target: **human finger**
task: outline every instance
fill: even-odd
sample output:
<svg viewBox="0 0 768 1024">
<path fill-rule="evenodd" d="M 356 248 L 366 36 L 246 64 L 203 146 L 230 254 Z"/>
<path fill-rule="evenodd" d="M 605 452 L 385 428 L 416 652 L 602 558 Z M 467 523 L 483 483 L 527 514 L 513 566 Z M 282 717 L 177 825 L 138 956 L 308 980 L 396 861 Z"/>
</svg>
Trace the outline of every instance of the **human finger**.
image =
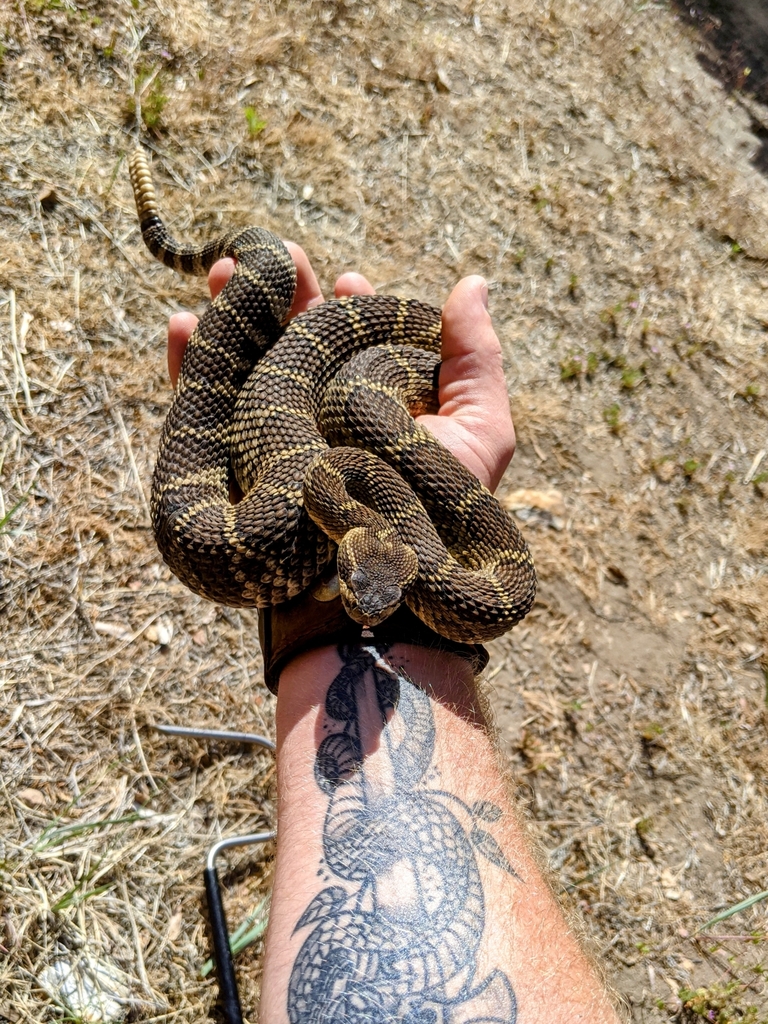
<svg viewBox="0 0 768 1024">
<path fill-rule="evenodd" d="M 354 272 L 347 272 L 339 277 L 335 285 L 334 294 L 338 298 L 355 295 L 375 295 L 375 290 L 368 280 L 361 274 Z"/>
<path fill-rule="evenodd" d="M 235 267 L 235 260 L 229 257 L 225 257 L 217 261 L 211 268 L 208 275 L 208 284 L 212 299 L 215 298 L 223 289 L 233 275 Z"/>
<path fill-rule="evenodd" d="M 324 300 L 316 277 L 306 255 L 301 247 L 291 242 L 285 242 L 297 269 L 297 286 L 290 314 L 290 318 Z M 175 388 L 186 346 L 198 322 L 198 318 L 191 313 L 186 312 L 172 315 L 169 320 L 167 360 L 171 383 Z M 227 257 L 216 262 L 209 271 L 208 282 L 211 297 L 215 298 L 223 289 L 234 273 L 235 263 L 234 259 Z"/>
<path fill-rule="evenodd" d="M 324 301 L 318 281 L 307 256 L 303 249 L 295 243 L 286 240 L 285 244 L 296 266 L 297 274 L 297 286 L 289 316 L 289 320 L 306 310 Z"/>
<path fill-rule="evenodd" d="M 304 250 L 295 243 L 286 240 L 285 244 L 296 266 L 297 278 L 296 290 L 289 316 L 291 318 L 307 309 L 322 302 L 323 298 L 318 281 Z M 209 272 L 208 281 L 212 299 L 218 295 L 234 273 L 235 261 L 231 258 L 224 258 L 216 262 Z"/>
<path fill-rule="evenodd" d="M 171 315 L 169 320 L 167 336 L 167 363 L 172 386 L 176 386 L 185 349 L 188 342 L 198 323 L 198 318 L 189 311 Z M 235 261 L 230 258 L 223 258 L 215 263 L 211 268 L 208 275 L 208 284 L 212 299 L 216 297 L 223 289 L 234 273 Z"/>
<path fill-rule="evenodd" d="M 467 467 L 491 490 L 495 489 L 514 452 L 515 438 L 503 368 L 501 347 L 487 308 L 487 284 L 481 276 L 470 276 L 456 285 L 444 306 L 442 320 L 442 359 L 439 381 L 439 414 L 420 417 L 419 421 L 439 437 Z"/>
<path fill-rule="evenodd" d="M 169 320 L 167 338 L 167 360 L 169 375 L 174 389 L 177 382 L 186 345 L 197 325 L 198 319 L 195 315 L 189 312 L 183 312 L 172 315 Z"/>
</svg>

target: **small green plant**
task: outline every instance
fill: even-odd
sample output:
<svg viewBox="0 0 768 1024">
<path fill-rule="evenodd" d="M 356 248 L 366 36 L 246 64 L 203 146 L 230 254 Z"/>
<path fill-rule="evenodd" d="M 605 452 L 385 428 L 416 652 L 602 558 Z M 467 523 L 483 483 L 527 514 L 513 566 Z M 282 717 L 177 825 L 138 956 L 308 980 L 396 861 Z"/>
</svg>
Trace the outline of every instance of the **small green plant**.
<svg viewBox="0 0 768 1024">
<path fill-rule="evenodd" d="M 560 361 L 560 376 L 562 381 L 566 381 L 578 377 L 582 372 L 582 360 L 578 357 L 570 356 Z"/>
<path fill-rule="evenodd" d="M 81 880 L 76 885 L 69 890 L 59 899 L 51 905 L 51 909 L 54 913 L 58 913 L 72 906 L 78 905 L 95 896 L 101 895 L 114 887 L 114 882 L 106 883 L 89 890 L 84 889 L 83 880 Z"/>
<path fill-rule="evenodd" d="M 234 958 L 247 947 L 260 939 L 267 927 L 269 913 L 270 897 L 265 897 L 257 905 L 229 938 L 230 951 Z M 211 958 L 205 962 L 200 971 L 200 977 L 204 978 L 214 969 L 214 960 Z"/>
<path fill-rule="evenodd" d="M 255 108 L 247 105 L 244 109 L 244 114 L 250 136 L 254 138 L 260 134 L 267 125 L 266 120 L 260 117 Z"/>
<path fill-rule="evenodd" d="M 753 382 L 748 384 L 736 393 L 745 401 L 750 402 L 761 396 L 761 391 L 760 386 L 756 383 Z"/>
<path fill-rule="evenodd" d="M 113 30 L 111 34 L 109 43 L 103 48 L 102 52 L 104 57 L 109 60 L 113 57 L 118 35 L 117 30 Z"/>
<path fill-rule="evenodd" d="M 645 375 L 643 369 L 638 367 L 632 367 L 628 366 L 623 369 L 621 376 L 621 387 L 625 390 L 633 390 L 645 379 Z"/>
<path fill-rule="evenodd" d="M 540 212 L 547 207 L 552 205 L 552 200 L 545 195 L 543 186 L 538 183 L 530 187 L 529 195 L 534 204 L 535 212 Z"/>
<path fill-rule="evenodd" d="M 26 0 L 26 7 L 33 12 L 40 13 L 46 10 L 62 10 L 66 8 L 63 0 Z"/>
<path fill-rule="evenodd" d="M 585 353 L 577 352 L 573 352 L 560 362 L 560 372 L 561 380 L 565 381 L 585 376 L 589 378 L 594 375 L 599 365 L 599 359 L 596 353 L 592 352 Z"/>
<path fill-rule="evenodd" d="M 569 274 L 568 296 L 572 301 L 576 301 L 579 282 L 578 276 L 574 273 Z"/>
<path fill-rule="evenodd" d="M 138 105 L 141 111 L 141 118 L 147 128 L 152 129 L 156 128 L 160 123 L 163 111 L 170 98 L 163 91 L 164 86 L 162 73 L 145 66 L 137 69 L 135 84 L 135 97 L 138 97 Z M 129 103 L 129 113 L 134 116 L 137 106 L 137 100 L 132 97 Z"/>
<path fill-rule="evenodd" d="M 695 473 L 700 467 L 700 462 L 693 458 L 689 458 L 684 462 L 682 467 L 684 475 L 689 479 L 692 478 Z"/>
<path fill-rule="evenodd" d="M 764 890 L 753 895 L 721 912 L 701 926 L 700 931 L 704 931 L 710 927 L 742 912 L 768 899 L 768 890 Z M 768 675 L 765 668 L 762 669 L 768 685 Z"/>
<path fill-rule="evenodd" d="M 623 305 L 619 304 L 613 308 L 607 307 L 602 310 L 599 315 L 600 322 L 608 327 L 612 336 L 615 338 L 618 336 L 618 323 L 617 316 Z"/>
<path fill-rule="evenodd" d="M 37 853 L 46 849 L 57 846 L 72 836 L 84 834 L 118 825 L 128 825 L 140 820 L 141 815 L 137 813 L 130 813 L 122 817 L 111 819 L 104 819 L 93 822 L 83 822 L 60 826 L 53 824 L 44 830 L 36 842 L 34 848 Z"/>
<path fill-rule="evenodd" d="M 15 513 L 25 504 L 28 499 L 28 494 L 25 494 L 0 520 L 0 535 L 1 535 L 10 531 L 5 527 L 7 527 Z"/>
<path fill-rule="evenodd" d="M 618 435 L 622 430 L 624 426 L 621 416 L 621 406 L 617 403 L 613 403 L 603 410 L 603 418 L 609 429 L 613 433 Z"/>
<path fill-rule="evenodd" d="M 613 353 L 608 348 L 604 348 L 601 353 L 601 357 L 608 367 L 622 370 L 626 368 L 627 364 L 625 356 L 621 353 Z"/>
<path fill-rule="evenodd" d="M 664 728 L 659 722 L 652 721 L 643 725 L 640 731 L 641 737 L 647 742 L 651 743 L 656 741 L 664 733 Z"/>
<path fill-rule="evenodd" d="M 768 472 L 764 471 L 757 474 L 753 477 L 751 482 L 754 487 L 759 491 L 762 485 L 768 482 Z"/>
<path fill-rule="evenodd" d="M 168 103 L 169 97 L 163 93 L 159 76 L 157 77 L 148 94 L 144 99 L 142 103 L 142 118 L 146 126 L 151 129 L 157 127 L 161 119 L 163 110 Z"/>
<path fill-rule="evenodd" d="M 741 999 L 746 987 L 736 981 L 732 981 L 725 984 L 715 983 L 707 988 L 688 989 L 683 987 L 677 994 L 683 1005 L 683 1020 L 694 1024 L 701 1020 L 715 1024 L 734 1024 L 738 1021 L 742 1024 L 759 1024 L 757 1007 L 753 1005 L 744 1006 Z"/>
<path fill-rule="evenodd" d="M 687 360 L 703 350 L 703 346 L 700 342 L 692 341 L 687 335 L 683 335 L 674 345 L 675 350 L 682 360 Z"/>
</svg>

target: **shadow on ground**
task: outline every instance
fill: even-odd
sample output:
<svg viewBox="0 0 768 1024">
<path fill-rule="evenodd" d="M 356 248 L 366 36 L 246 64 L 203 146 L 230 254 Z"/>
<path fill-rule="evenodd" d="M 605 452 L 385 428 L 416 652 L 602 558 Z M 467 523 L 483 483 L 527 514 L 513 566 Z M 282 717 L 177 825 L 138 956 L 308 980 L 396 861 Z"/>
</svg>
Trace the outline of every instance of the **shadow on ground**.
<svg viewBox="0 0 768 1024">
<path fill-rule="evenodd" d="M 704 45 L 699 56 L 701 64 L 728 89 L 751 95 L 762 104 L 768 105 L 768 3 L 764 0 L 673 0 L 673 5 L 688 22 L 697 27 L 703 37 Z M 768 117 L 758 120 L 752 111 L 752 131 L 762 144 L 753 159 L 754 166 L 764 174 L 768 174 Z"/>
</svg>

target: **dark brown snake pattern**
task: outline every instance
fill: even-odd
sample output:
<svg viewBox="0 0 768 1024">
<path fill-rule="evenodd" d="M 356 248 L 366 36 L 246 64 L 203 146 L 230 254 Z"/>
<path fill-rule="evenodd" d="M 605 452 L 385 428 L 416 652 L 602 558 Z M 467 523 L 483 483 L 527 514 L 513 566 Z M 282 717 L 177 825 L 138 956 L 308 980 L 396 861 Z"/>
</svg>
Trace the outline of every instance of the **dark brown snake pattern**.
<svg viewBox="0 0 768 1024">
<path fill-rule="evenodd" d="M 152 254 L 177 271 L 202 274 L 224 255 L 236 259 L 234 276 L 204 314 L 186 348 L 174 400 L 163 429 L 152 489 L 151 514 L 158 547 L 173 572 L 195 592 L 225 605 L 265 607 L 283 602 L 309 588 L 338 556 L 340 590 L 349 615 L 369 626 L 381 622 L 404 601 L 431 628 L 453 640 L 476 643 L 501 635 L 525 615 L 533 603 L 537 582 L 530 553 L 513 520 L 484 486 L 412 417 L 436 409 L 440 345 L 440 311 L 421 303 L 382 296 L 361 296 L 330 301 L 287 321 L 296 286 L 296 267 L 281 240 L 260 227 L 234 231 L 204 246 L 183 245 L 170 238 L 159 216 L 146 158 L 138 149 L 128 163 L 143 237 Z M 244 495 L 237 503 L 230 499 L 230 476 Z"/>
</svg>

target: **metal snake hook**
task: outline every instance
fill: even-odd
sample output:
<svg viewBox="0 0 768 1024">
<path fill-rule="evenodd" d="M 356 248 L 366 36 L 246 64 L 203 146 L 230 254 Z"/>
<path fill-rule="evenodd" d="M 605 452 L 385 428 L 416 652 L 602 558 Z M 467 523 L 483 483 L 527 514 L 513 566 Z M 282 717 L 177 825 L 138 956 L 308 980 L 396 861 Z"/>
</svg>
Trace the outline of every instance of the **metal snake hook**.
<svg viewBox="0 0 768 1024">
<path fill-rule="evenodd" d="M 225 1024 L 244 1024 L 229 938 L 229 933 L 216 864 L 216 859 L 221 852 L 234 847 L 264 843 L 275 838 L 276 832 L 272 830 L 220 840 L 209 849 L 204 872 L 204 883 L 219 991 L 219 1001 Z M 164 734 L 251 744 L 275 751 L 275 743 L 269 738 L 256 734 L 201 729 L 167 724 L 153 724 L 152 728 Z"/>
<path fill-rule="evenodd" d="M 210 848 L 204 873 L 204 880 L 209 918 L 214 950 L 214 956 L 219 987 L 219 1002 L 226 1024 L 243 1024 L 242 1010 L 229 940 L 229 932 L 221 892 L 219 879 L 215 864 L 217 855 L 223 850 L 233 847 L 267 842 L 275 837 L 275 831 L 268 831 L 221 840 Z"/>
<path fill-rule="evenodd" d="M 275 742 L 263 735 L 240 732 L 233 732 L 221 730 L 203 729 L 167 724 L 153 724 L 151 728 L 166 735 L 172 735 L 219 740 L 235 743 L 239 742 L 254 745 L 261 746 L 274 752 L 276 748 Z"/>
</svg>

